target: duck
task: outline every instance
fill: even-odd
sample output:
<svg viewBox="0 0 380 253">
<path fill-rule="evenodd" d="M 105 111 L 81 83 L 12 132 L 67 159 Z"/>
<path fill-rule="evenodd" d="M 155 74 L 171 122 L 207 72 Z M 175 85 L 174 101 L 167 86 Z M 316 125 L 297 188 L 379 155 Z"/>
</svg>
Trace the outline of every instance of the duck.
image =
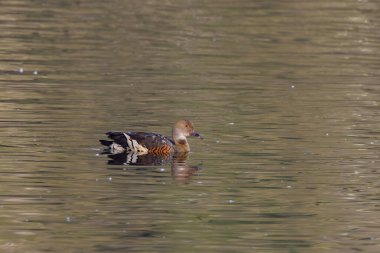
<svg viewBox="0 0 380 253">
<path fill-rule="evenodd" d="M 105 151 L 114 154 L 128 152 L 132 152 L 138 155 L 152 154 L 155 155 L 164 155 L 178 153 L 187 153 L 190 151 L 190 147 L 187 138 L 191 136 L 203 139 L 201 135 L 195 131 L 193 123 L 190 120 L 182 119 L 175 122 L 172 128 L 172 139 L 158 133 L 150 132 L 132 132 L 112 131 L 105 133 L 110 140 L 98 140 L 105 147 Z"/>
</svg>

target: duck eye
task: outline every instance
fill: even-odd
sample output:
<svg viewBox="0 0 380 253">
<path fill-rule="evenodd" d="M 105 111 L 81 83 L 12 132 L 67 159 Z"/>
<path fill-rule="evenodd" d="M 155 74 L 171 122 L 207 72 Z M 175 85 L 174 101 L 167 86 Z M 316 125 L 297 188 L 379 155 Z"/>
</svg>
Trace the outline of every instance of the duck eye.
<svg viewBox="0 0 380 253">
<path fill-rule="evenodd" d="M 188 126 L 189 125 L 185 125 L 186 129 Z"/>
</svg>

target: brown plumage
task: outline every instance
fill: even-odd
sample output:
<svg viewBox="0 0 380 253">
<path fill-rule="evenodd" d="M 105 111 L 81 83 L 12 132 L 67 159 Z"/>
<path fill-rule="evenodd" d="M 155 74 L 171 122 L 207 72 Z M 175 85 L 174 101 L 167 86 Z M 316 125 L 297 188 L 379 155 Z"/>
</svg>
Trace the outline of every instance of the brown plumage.
<svg viewBox="0 0 380 253">
<path fill-rule="evenodd" d="M 110 140 L 100 140 L 101 144 L 107 147 L 107 151 L 112 153 L 133 152 L 140 154 L 146 154 L 150 153 L 159 155 L 177 152 L 181 153 L 191 151 L 186 138 L 190 136 L 202 137 L 194 131 L 194 127 L 191 121 L 187 120 L 179 120 L 174 125 L 172 131 L 172 140 L 158 133 L 136 132 L 107 132 L 106 134 Z"/>
</svg>

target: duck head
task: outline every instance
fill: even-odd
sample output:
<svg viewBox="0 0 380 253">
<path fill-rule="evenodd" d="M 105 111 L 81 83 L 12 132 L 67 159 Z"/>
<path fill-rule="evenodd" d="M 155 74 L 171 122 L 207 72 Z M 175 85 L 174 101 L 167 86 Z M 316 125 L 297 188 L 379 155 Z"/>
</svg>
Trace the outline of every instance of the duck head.
<svg viewBox="0 0 380 253">
<path fill-rule="evenodd" d="M 194 130 L 194 127 L 191 121 L 187 120 L 179 120 L 174 124 L 173 129 L 173 139 L 176 145 L 178 153 L 179 152 L 188 152 L 191 150 L 187 141 L 187 137 L 193 136 L 196 137 L 203 139 L 201 135 Z"/>
</svg>

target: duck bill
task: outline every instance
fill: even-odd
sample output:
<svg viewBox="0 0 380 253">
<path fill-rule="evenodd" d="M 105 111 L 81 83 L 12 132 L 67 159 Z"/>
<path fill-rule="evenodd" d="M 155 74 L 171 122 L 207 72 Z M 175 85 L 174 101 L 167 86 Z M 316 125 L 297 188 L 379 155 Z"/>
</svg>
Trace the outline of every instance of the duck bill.
<svg viewBox="0 0 380 253">
<path fill-rule="evenodd" d="M 195 132 L 194 131 L 191 135 L 191 136 L 201 138 L 199 139 L 203 139 L 203 138 L 199 133 Z"/>
</svg>

